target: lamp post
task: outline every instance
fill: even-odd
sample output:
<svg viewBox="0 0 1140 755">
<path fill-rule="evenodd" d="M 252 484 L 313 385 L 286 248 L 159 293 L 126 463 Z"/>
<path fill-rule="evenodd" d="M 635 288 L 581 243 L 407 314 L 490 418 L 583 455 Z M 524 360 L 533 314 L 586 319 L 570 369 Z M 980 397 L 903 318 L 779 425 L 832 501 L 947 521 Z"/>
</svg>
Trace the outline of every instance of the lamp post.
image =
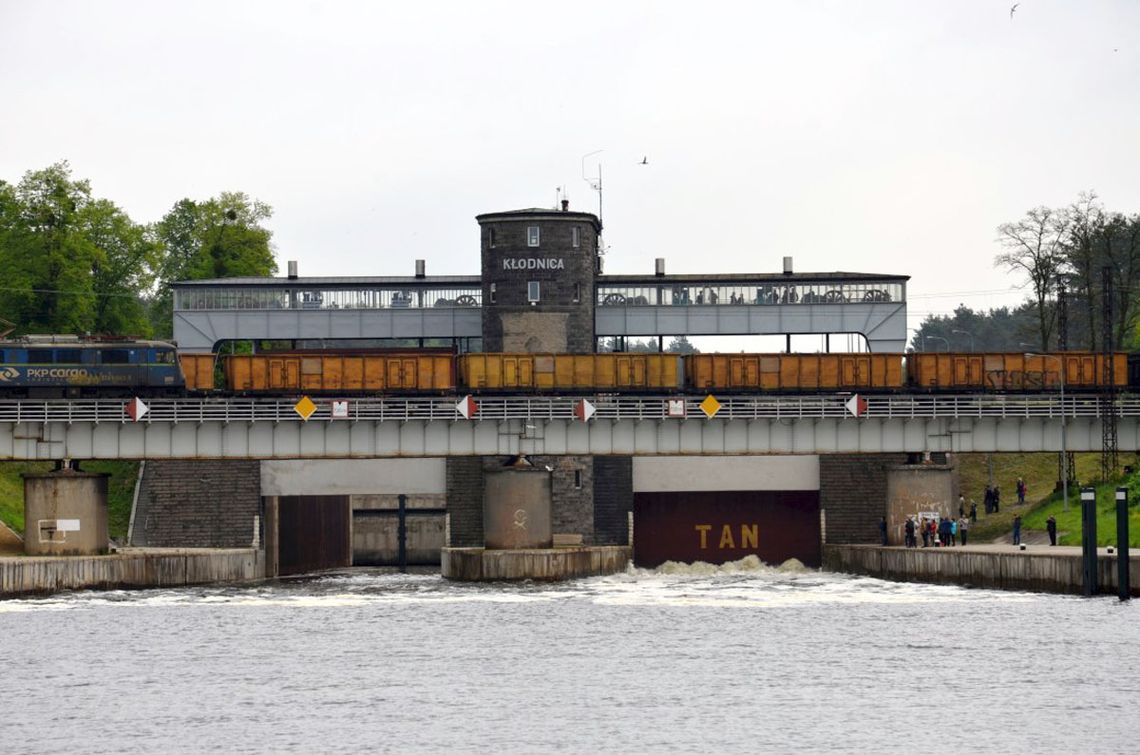
<svg viewBox="0 0 1140 755">
<path fill-rule="evenodd" d="M 916 336 L 921 339 L 921 351 L 924 352 L 926 351 L 925 344 L 926 336 L 916 329 L 908 328 L 908 331 L 912 332 Z M 915 349 L 917 352 L 918 348 L 916 343 Z"/>
<path fill-rule="evenodd" d="M 952 332 L 954 334 L 960 334 L 967 335 L 970 339 L 970 351 L 972 354 L 975 350 L 974 345 L 974 338 L 973 334 L 967 331 L 959 329 L 953 329 Z"/>
<path fill-rule="evenodd" d="M 949 341 L 943 337 L 931 335 L 926 337 L 933 340 L 941 340 L 946 346 L 946 352 L 948 353 L 950 350 Z"/>
<path fill-rule="evenodd" d="M 1065 401 L 1064 396 L 1065 365 L 1062 357 L 1053 355 L 1025 352 L 1025 358 L 1038 357 L 1057 360 L 1059 365 L 1061 412 L 1061 444 L 1062 468 L 1063 510 L 1068 512 L 1068 479 L 1069 475 L 1066 436 Z"/>
</svg>

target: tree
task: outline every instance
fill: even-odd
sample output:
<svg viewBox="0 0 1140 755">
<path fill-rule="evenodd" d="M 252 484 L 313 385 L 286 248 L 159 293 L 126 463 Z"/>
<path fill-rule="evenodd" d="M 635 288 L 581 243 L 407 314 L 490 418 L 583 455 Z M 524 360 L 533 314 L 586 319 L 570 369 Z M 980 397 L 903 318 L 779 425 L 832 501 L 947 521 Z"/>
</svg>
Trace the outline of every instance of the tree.
<svg viewBox="0 0 1140 755">
<path fill-rule="evenodd" d="M 1096 350 L 1102 343 L 1103 280 L 1102 271 L 1107 267 L 1112 283 L 1113 297 L 1110 348 L 1128 347 L 1133 343 L 1140 312 L 1135 292 L 1140 284 L 1140 216 L 1108 211 L 1098 202 L 1095 192 L 1083 192 L 1075 203 L 1065 208 L 1066 228 L 1063 243 L 1065 258 L 1064 280 L 1076 307 L 1070 307 L 1070 334 L 1082 333 L 1081 346 Z M 1078 341 L 1070 336 L 1070 347 L 1077 345 Z"/>
<path fill-rule="evenodd" d="M 1049 305 L 1048 297 L 1056 288 L 1060 273 L 1066 260 L 1064 242 L 1067 229 L 1067 220 L 1064 214 L 1043 206 L 1028 211 L 1022 220 L 998 226 L 999 241 L 1006 250 L 995 257 L 995 266 L 1003 266 L 1012 271 L 1022 271 L 1028 276 L 1032 289 L 1032 302 L 1036 310 L 1041 349 L 1045 350 L 1049 348 L 1055 322 L 1055 309 Z"/>
<path fill-rule="evenodd" d="M 171 283 L 178 281 L 233 277 L 261 277 L 273 275 L 277 269 L 271 243 L 272 232 L 262 225 L 272 217 L 272 210 L 269 206 L 242 193 L 224 192 L 217 197 L 198 202 L 188 199 L 179 200 L 155 227 L 155 234 L 164 246 L 164 255 L 158 271 L 159 284 L 150 313 L 156 332 L 167 336 L 172 332 L 173 308 Z"/>
<path fill-rule="evenodd" d="M 1026 350 L 1023 344 L 1032 341 L 1037 330 L 1036 307 L 1029 301 L 1013 310 L 1003 307 L 984 312 L 977 312 L 963 305 L 956 308 L 952 316 L 928 316 L 916 331 L 911 348 L 916 351 L 939 351 L 968 352 L 972 349 L 976 352 L 1013 352 Z"/>
<path fill-rule="evenodd" d="M 0 189 L 0 264 L 5 272 L 5 284 L 0 290 L 0 314 L 14 322 L 19 332 L 145 334 L 147 329 L 139 294 L 148 283 L 158 251 L 144 229 L 108 200 L 93 198 L 89 181 L 72 179 L 70 166 L 62 161 L 40 171 L 29 171 L 14 188 L 4 183 Z"/>
<path fill-rule="evenodd" d="M 685 335 L 681 335 L 674 338 L 669 344 L 666 350 L 671 353 L 680 353 L 684 354 L 693 353 L 699 353 L 699 349 L 694 346 Z"/>
</svg>

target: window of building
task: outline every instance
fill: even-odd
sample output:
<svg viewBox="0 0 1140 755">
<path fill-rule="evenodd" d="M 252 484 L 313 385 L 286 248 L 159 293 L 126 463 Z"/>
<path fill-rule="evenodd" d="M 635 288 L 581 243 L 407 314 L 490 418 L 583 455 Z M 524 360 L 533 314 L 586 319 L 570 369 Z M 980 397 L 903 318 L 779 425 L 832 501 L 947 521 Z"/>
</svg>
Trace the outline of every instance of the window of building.
<svg viewBox="0 0 1140 755">
<path fill-rule="evenodd" d="M 573 248 L 580 248 L 580 227 L 574 225 L 571 229 L 571 240 Z"/>
<path fill-rule="evenodd" d="M 581 301 L 581 283 L 575 283 L 574 289 L 574 293 L 573 302 L 577 303 Z"/>
<path fill-rule="evenodd" d="M 528 302 L 533 303 L 540 301 L 540 281 L 528 281 Z"/>
<path fill-rule="evenodd" d="M 582 487 L 581 470 L 575 470 L 574 475 L 574 487 L 579 490 Z"/>
<path fill-rule="evenodd" d="M 540 228 L 537 226 L 528 226 L 527 231 L 527 243 L 528 247 L 539 247 L 540 243 Z"/>
<path fill-rule="evenodd" d="M 488 242 L 489 248 L 495 248 L 496 244 L 496 237 L 494 228 L 488 228 Z"/>
<path fill-rule="evenodd" d="M 489 283 L 489 299 L 490 303 L 496 303 L 497 297 L 497 288 L 496 283 Z"/>
</svg>

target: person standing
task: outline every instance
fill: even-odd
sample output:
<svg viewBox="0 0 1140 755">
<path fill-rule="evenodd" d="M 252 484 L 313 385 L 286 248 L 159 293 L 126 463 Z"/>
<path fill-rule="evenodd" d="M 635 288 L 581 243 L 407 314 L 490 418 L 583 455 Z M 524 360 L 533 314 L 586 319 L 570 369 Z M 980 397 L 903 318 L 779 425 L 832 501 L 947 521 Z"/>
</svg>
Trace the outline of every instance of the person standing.
<svg viewBox="0 0 1140 755">
<path fill-rule="evenodd" d="M 1026 494 L 1026 485 L 1022 477 L 1018 477 L 1016 485 L 1016 492 L 1019 506 L 1024 505 Z"/>
<path fill-rule="evenodd" d="M 965 517 L 961 517 L 958 523 L 958 528 L 960 535 L 962 546 L 966 546 L 968 541 L 969 520 Z"/>
<path fill-rule="evenodd" d="M 878 526 L 880 537 L 881 545 L 885 547 L 888 543 L 887 532 L 887 522 L 885 516 L 883 516 Z"/>
<path fill-rule="evenodd" d="M 939 542 L 942 547 L 949 547 L 951 544 L 951 528 L 949 518 L 941 517 L 939 521 L 938 530 L 938 536 Z"/>
<path fill-rule="evenodd" d="M 993 499 L 992 504 L 992 513 L 996 514 L 1000 512 L 1000 487 L 995 485 L 993 489 L 993 493 L 992 495 Z"/>
<path fill-rule="evenodd" d="M 977 511 L 976 502 L 971 500 L 970 507 L 969 516 L 971 523 L 977 523 Z"/>
<path fill-rule="evenodd" d="M 1013 545 L 1018 546 L 1021 544 L 1021 517 L 1018 513 L 1013 520 Z"/>
<path fill-rule="evenodd" d="M 923 548 L 929 547 L 929 536 L 927 519 L 923 517 L 920 523 L 920 532 L 923 543 Z"/>
<path fill-rule="evenodd" d="M 905 546 L 908 548 L 912 548 L 916 546 L 915 531 L 915 522 L 913 517 L 908 517 L 906 521 L 904 529 L 905 533 Z"/>
<path fill-rule="evenodd" d="M 960 495 L 958 500 L 958 504 L 959 518 L 965 515 L 965 500 L 964 495 Z"/>
<path fill-rule="evenodd" d="M 957 543 L 958 525 L 958 521 L 951 516 L 949 525 L 950 533 L 950 545 L 954 547 Z"/>
<path fill-rule="evenodd" d="M 1047 520 L 1047 530 L 1049 537 L 1051 546 L 1056 546 L 1057 534 L 1057 526 L 1055 517 L 1051 515 Z"/>
<path fill-rule="evenodd" d="M 984 495 L 984 511 L 987 516 L 993 513 L 993 487 L 987 484 Z"/>
</svg>

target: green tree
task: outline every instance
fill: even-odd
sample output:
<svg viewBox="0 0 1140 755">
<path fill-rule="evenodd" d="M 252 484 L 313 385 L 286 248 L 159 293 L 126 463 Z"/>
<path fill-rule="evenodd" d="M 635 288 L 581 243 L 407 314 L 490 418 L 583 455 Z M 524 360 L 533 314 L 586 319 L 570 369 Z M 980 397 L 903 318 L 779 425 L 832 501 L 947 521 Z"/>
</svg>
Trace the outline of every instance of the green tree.
<svg viewBox="0 0 1140 755">
<path fill-rule="evenodd" d="M 694 346 L 684 334 L 676 337 L 668 344 L 667 351 L 671 353 L 699 353 L 699 349 Z"/>
<path fill-rule="evenodd" d="M 27 172 L 17 186 L 0 185 L 0 261 L 6 276 L 0 291 L 0 315 L 14 322 L 19 332 L 145 334 L 147 324 L 139 298 L 157 259 L 157 248 L 145 231 L 110 201 L 93 197 L 89 181 L 73 179 L 68 163 L 60 162 L 42 170 Z"/>
<path fill-rule="evenodd" d="M 263 226 L 273 215 L 268 205 L 239 192 L 224 192 L 216 197 L 198 202 L 188 199 L 179 200 L 154 228 L 155 235 L 163 244 L 164 254 L 158 270 L 159 285 L 151 309 L 151 317 L 156 332 L 168 337 L 172 331 L 173 313 L 172 283 L 179 281 L 234 277 L 260 277 L 273 275 L 277 269 L 271 243 L 272 233 Z"/>
</svg>

